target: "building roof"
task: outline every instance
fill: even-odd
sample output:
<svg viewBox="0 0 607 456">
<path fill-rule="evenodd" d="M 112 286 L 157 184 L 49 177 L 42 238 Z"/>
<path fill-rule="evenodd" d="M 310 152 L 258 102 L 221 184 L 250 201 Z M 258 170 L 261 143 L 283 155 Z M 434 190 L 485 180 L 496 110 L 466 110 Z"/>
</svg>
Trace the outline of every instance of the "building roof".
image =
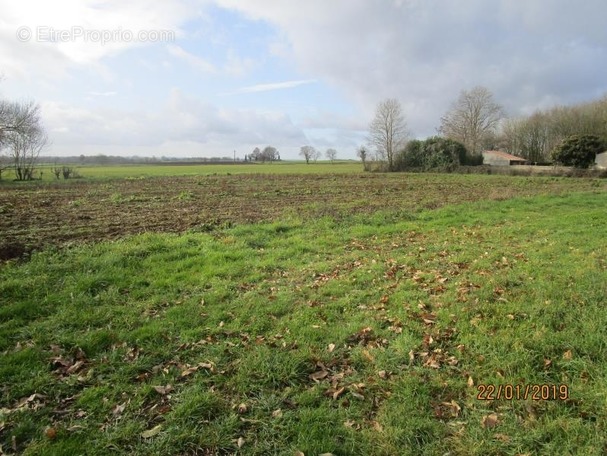
<svg viewBox="0 0 607 456">
<path fill-rule="evenodd" d="M 489 151 L 483 151 L 483 154 L 489 154 L 506 160 L 513 161 L 528 161 L 524 158 L 512 155 L 502 151 L 497 151 L 491 150 Z"/>
</svg>

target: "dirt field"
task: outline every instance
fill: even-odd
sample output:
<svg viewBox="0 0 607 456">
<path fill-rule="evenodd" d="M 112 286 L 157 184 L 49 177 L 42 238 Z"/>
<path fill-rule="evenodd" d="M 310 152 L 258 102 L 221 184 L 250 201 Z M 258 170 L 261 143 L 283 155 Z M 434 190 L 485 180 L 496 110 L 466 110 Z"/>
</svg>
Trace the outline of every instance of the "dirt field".
<svg viewBox="0 0 607 456">
<path fill-rule="evenodd" d="M 274 220 L 289 214 L 302 217 L 332 216 L 337 218 L 383 210 L 414 212 L 424 208 L 435 208 L 448 204 L 485 199 L 504 199 L 512 197 L 607 189 L 607 181 L 592 179 L 540 178 L 517 178 L 502 176 L 471 176 L 436 174 L 386 174 L 250 175 L 170 177 L 107 181 L 76 181 L 69 183 L 19 185 L 3 184 L 0 188 L 0 259 L 10 259 L 50 245 L 63 246 L 76 242 L 112 239 L 143 232 L 183 232 L 190 229 L 205 231 L 227 224 L 251 223 Z"/>
</svg>

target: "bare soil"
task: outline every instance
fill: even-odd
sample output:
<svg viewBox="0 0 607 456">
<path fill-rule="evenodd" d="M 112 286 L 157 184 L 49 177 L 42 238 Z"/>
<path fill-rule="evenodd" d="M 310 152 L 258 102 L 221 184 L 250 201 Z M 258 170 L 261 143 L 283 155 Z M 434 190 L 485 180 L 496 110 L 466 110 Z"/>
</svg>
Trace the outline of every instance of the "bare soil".
<svg viewBox="0 0 607 456">
<path fill-rule="evenodd" d="M 414 212 L 424 208 L 434 208 L 467 201 L 503 199 L 541 194 L 560 194 L 575 191 L 606 191 L 606 180 L 551 178 L 515 178 L 504 176 L 471 176 L 436 174 L 387 174 L 259 175 L 242 174 L 221 176 L 170 177 L 107 181 L 75 181 L 66 183 L 15 185 L 0 184 L 0 261 L 20 257 L 35 249 L 110 239 L 146 232 L 183 232 L 189 230 L 209 231 L 220 226 L 276 220 L 289 214 L 300 217 L 343 217 L 353 214 L 367 214 L 382 210 Z"/>
</svg>

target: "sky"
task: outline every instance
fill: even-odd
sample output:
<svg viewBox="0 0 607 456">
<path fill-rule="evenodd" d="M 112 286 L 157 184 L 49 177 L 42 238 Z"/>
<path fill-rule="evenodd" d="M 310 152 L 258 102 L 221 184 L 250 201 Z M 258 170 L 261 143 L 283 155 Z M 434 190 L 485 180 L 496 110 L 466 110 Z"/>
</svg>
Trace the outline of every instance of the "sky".
<svg viewBox="0 0 607 456">
<path fill-rule="evenodd" d="M 256 147 L 275 146 L 283 158 L 296 159 L 301 146 L 311 145 L 322 151 L 335 147 L 339 158 L 355 158 L 355 149 L 366 142 L 367 130 L 379 102 L 389 97 L 400 100 L 412 139 L 435 135 L 443 116 L 462 91 L 481 85 L 489 89 L 511 118 L 554 106 L 593 100 L 607 94 L 607 1 L 598 0 L 308 0 L 304 2 L 273 0 L 0 0 L 0 97 L 12 101 L 38 101 L 52 143 L 45 155 L 97 155 L 201 157 L 244 155 Z"/>
</svg>

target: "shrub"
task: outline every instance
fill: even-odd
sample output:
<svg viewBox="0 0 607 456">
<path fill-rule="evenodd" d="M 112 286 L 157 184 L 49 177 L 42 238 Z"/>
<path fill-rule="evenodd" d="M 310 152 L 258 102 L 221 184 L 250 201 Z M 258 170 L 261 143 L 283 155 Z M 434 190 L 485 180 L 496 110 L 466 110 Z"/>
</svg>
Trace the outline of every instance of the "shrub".
<svg viewBox="0 0 607 456">
<path fill-rule="evenodd" d="M 572 135 L 561 142 L 552 152 L 552 157 L 556 162 L 565 166 L 572 166 L 576 168 L 587 168 L 593 164 L 597 154 L 603 152 L 607 147 L 605 141 L 596 135 Z"/>
<path fill-rule="evenodd" d="M 422 141 L 418 140 L 412 140 L 407 145 L 398 155 L 395 162 L 395 168 L 400 171 L 413 169 L 426 170 L 439 170 L 450 171 L 454 169 L 468 156 L 467 151 L 464 145 L 458 142 L 453 140 L 435 136 Z"/>
</svg>

